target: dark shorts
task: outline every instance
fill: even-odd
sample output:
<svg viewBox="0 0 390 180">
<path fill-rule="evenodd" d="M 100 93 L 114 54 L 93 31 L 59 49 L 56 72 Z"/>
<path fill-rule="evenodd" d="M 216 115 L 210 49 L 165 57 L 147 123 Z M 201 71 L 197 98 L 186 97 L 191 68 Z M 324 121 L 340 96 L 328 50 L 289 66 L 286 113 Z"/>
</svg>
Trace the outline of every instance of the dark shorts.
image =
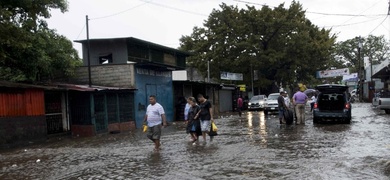
<svg viewBox="0 0 390 180">
<path fill-rule="evenodd" d="M 279 116 L 279 118 L 283 118 L 284 116 L 284 108 L 280 107 L 282 108 L 279 108 L 278 118 Z"/>
<path fill-rule="evenodd" d="M 161 124 L 151 127 L 148 127 L 147 133 L 147 137 L 152 140 L 159 140 L 161 136 L 161 132 L 162 126 Z"/>
</svg>

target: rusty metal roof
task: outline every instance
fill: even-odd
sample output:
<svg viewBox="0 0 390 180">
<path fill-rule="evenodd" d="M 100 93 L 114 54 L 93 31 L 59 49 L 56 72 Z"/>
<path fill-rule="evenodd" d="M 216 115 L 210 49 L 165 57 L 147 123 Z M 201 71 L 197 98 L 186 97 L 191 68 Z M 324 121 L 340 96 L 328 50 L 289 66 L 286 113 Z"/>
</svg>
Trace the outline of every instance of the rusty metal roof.
<svg viewBox="0 0 390 180">
<path fill-rule="evenodd" d="M 0 87 L 17 88 L 26 88 L 24 89 L 31 88 L 35 89 L 54 90 L 64 90 L 85 91 L 105 91 L 114 90 L 112 91 L 119 90 L 133 91 L 137 89 L 136 88 L 128 87 L 130 88 L 116 87 L 102 86 L 92 85 L 91 87 L 88 85 L 68 84 L 59 83 L 45 84 L 38 84 L 40 85 L 34 84 L 21 83 L 5 81 L 0 81 Z"/>
<path fill-rule="evenodd" d="M 30 88 L 38 89 L 53 90 L 58 89 L 58 87 L 52 86 L 41 85 L 33 84 L 22 83 L 16 82 L 4 81 L 0 81 L 0 87 L 17 88 L 27 88 L 25 89 Z"/>
</svg>

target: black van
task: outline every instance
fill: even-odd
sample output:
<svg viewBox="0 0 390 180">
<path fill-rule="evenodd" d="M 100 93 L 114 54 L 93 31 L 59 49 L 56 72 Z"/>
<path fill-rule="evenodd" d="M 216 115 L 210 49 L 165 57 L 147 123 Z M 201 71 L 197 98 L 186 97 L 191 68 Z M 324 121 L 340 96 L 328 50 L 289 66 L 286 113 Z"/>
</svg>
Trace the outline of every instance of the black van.
<svg viewBox="0 0 390 180">
<path fill-rule="evenodd" d="M 327 84 L 323 84 L 325 85 L 320 85 L 316 87 L 319 92 L 317 99 L 314 105 L 313 114 L 313 123 L 317 123 L 321 120 L 331 120 L 333 119 L 342 120 L 346 123 L 351 123 L 351 104 L 349 101 L 350 97 L 348 91 L 348 86 L 341 85 Z"/>
</svg>

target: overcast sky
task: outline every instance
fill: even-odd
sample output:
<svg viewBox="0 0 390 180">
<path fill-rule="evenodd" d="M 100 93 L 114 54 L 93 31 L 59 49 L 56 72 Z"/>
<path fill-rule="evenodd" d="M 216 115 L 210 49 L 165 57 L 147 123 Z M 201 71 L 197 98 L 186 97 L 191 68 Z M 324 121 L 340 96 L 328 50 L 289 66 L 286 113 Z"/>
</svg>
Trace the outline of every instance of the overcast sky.
<svg viewBox="0 0 390 180">
<path fill-rule="evenodd" d="M 85 27 L 86 21 L 85 15 L 89 15 L 89 30 L 91 39 L 98 38 L 129 37 L 133 37 L 175 48 L 179 47 L 179 38 L 183 35 L 190 35 L 194 26 L 201 26 L 204 21 L 214 8 L 219 8 L 219 5 L 223 2 L 229 5 L 235 5 L 244 8 L 247 2 L 256 7 L 261 9 L 261 3 L 273 7 L 285 2 L 285 6 L 288 7 L 291 1 L 275 0 L 191 0 L 77 0 L 68 0 L 69 4 L 69 10 L 63 14 L 59 11 L 55 10 L 52 11 L 52 16 L 48 21 L 49 27 L 57 30 L 58 33 L 64 35 L 72 40 L 86 39 L 86 31 Z M 365 37 L 371 34 L 376 36 L 383 35 L 388 39 L 390 34 L 390 18 L 386 18 L 389 7 L 388 0 L 299 0 L 306 12 L 307 18 L 319 27 L 332 28 L 332 32 L 338 36 L 338 41 L 342 41 L 359 36 Z M 76 43 L 73 45 L 77 50 L 81 51 L 81 46 Z"/>
</svg>

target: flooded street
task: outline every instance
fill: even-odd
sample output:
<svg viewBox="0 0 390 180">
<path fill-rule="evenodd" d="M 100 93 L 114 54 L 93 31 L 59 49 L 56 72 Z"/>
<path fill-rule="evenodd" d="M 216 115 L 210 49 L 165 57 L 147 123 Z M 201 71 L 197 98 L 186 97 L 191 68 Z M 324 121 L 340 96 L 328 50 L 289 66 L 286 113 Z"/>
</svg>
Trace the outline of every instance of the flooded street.
<svg viewBox="0 0 390 180">
<path fill-rule="evenodd" d="M 329 123 L 313 125 L 310 111 L 306 115 L 306 125 L 280 125 L 276 114 L 265 116 L 262 111 L 257 111 L 246 112 L 241 119 L 235 114 L 229 114 L 216 120 L 219 134 L 212 143 L 208 142 L 194 145 L 190 142 L 182 124 L 176 122 L 163 130 L 162 149 L 159 153 L 153 152 L 153 145 L 140 130 L 131 133 L 107 134 L 89 138 L 53 138 L 48 143 L 10 150 L 2 151 L 0 155 L 0 179 L 390 179 L 390 116 L 381 111 L 372 109 L 370 104 L 355 104 L 353 106 L 351 124 L 341 124 Z"/>
</svg>

